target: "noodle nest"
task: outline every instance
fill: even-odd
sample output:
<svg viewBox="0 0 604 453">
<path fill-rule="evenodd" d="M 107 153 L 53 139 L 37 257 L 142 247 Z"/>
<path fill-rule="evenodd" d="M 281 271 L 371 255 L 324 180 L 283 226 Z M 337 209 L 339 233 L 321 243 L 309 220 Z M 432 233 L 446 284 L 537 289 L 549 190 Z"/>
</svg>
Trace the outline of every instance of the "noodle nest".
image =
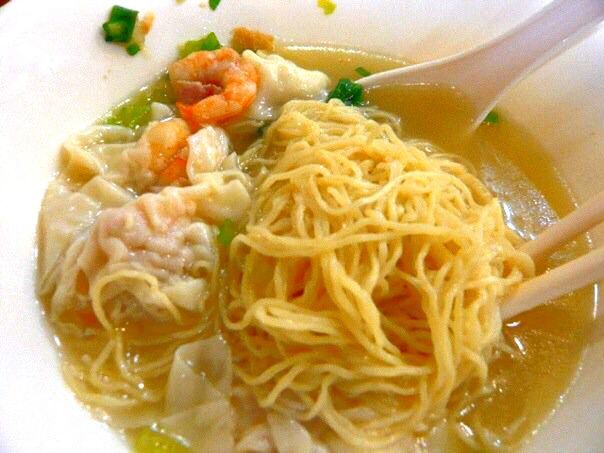
<svg viewBox="0 0 604 453">
<path fill-rule="evenodd" d="M 505 225 L 499 202 L 466 167 L 443 156 L 432 156 L 399 138 L 391 126 L 370 119 L 362 111 L 335 101 L 290 101 L 262 139 L 245 152 L 243 163 L 256 179 L 257 186 L 246 229 L 232 242 L 228 267 L 230 284 L 222 298 L 221 310 L 238 377 L 251 387 L 261 407 L 270 408 L 305 422 L 319 417 L 347 442 L 365 449 L 385 446 L 428 428 L 430 420 L 445 415 L 445 409 L 461 384 L 474 382 L 479 386 L 487 382 L 488 363 L 501 339 L 500 301 L 506 292 L 534 272 L 531 258 L 514 248 L 519 239 Z"/>
</svg>

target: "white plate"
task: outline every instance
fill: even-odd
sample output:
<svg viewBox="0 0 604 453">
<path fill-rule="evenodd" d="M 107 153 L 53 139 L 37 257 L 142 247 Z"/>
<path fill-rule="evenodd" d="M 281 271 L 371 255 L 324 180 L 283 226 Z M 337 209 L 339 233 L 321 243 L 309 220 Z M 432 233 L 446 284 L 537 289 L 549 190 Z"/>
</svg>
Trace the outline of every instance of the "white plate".
<svg viewBox="0 0 604 453">
<path fill-rule="evenodd" d="M 75 400 L 60 376 L 56 350 L 34 297 L 34 249 L 36 218 L 42 194 L 53 172 L 58 146 L 69 134 L 84 127 L 147 80 L 175 57 L 176 44 L 214 30 L 225 41 L 231 28 L 237 25 L 255 27 L 298 42 L 328 42 L 361 47 L 423 60 L 456 52 L 495 36 L 538 9 L 548 1 L 470 0 L 429 1 L 425 0 L 338 0 L 335 14 L 326 18 L 313 0 L 223 0 L 216 12 L 200 6 L 200 0 L 189 0 L 180 5 L 174 0 L 49 1 L 13 0 L 0 10 L 0 452 L 24 452 L 119 451 L 127 448 L 107 426 L 93 420 Z M 580 200 L 604 187 L 604 89 L 604 31 L 600 32 L 540 71 L 516 88 L 503 103 L 511 115 L 531 128 L 546 145 Z M 604 344 L 601 340 L 589 349 L 584 372 L 557 414 L 544 426 L 529 449 L 536 451 L 604 451 L 604 437 L 599 430 L 604 424 Z M 158 19 L 147 41 L 147 51 L 131 58 L 121 48 L 104 43 L 99 29 L 114 2 L 143 11 L 155 10 Z"/>
</svg>

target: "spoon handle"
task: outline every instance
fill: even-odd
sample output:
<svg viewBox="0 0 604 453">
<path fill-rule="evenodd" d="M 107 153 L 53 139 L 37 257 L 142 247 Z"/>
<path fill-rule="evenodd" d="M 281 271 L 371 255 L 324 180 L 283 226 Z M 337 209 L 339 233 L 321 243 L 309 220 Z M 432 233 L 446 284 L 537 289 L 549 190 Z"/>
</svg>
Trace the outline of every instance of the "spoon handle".
<svg viewBox="0 0 604 453">
<path fill-rule="evenodd" d="M 481 48 L 476 49 L 471 69 L 457 82 L 468 87 L 470 82 L 479 88 L 479 102 L 475 102 L 480 111 L 486 115 L 508 89 L 531 72 L 573 45 L 604 19 L 604 0 L 556 0 L 541 11 L 507 33 Z M 485 118 L 477 118 L 479 123 Z"/>
<path fill-rule="evenodd" d="M 553 58 L 583 37 L 604 19 L 604 0 L 555 0 L 539 12 L 503 35 L 485 44 L 465 52 L 446 58 L 378 73 L 359 80 L 358 83 L 366 87 L 371 87 L 396 84 L 441 84 L 454 87 L 466 95 L 475 108 L 473 127 L 478 126 L 503 94 L 516 82 L 541 65 Z"/>
</svg>

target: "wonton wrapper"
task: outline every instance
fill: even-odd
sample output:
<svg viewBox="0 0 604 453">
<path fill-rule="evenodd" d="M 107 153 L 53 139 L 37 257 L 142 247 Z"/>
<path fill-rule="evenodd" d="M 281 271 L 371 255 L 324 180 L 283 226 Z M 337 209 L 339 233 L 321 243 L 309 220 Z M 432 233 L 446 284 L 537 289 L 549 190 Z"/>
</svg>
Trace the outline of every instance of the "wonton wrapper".
<svg viewBox="0 0 604 453">
<path fill-rule="evenodd" d="M 280 108 L 289 101 L 295 99 L 308 99 L 323 100 L 327 97 L 330 80 L 328 76 L 320 71 L 304 69 L 276 54 L 266 55 L 248 50 L 244 50 L 242 57 L 254 64 L 260 74 L 260 86 L 255 100 L 246 113 L 247 117 L 258 120 L 274 120 L 279 113 Z"/>
<path fill-rule="evenodd" d="M 276 451 L 280 453 L 327 453 L 325 447 L 314 441 L 308 431 L 298 422 L 280 414 L 270 412 L 265 416 L 264 410 L 259 409 L 254 399 L 245 404 L 245 396 L 236 410 L 230 402 L 233 396 L 232 387 L 232 358 L 228 344 L 221 336 L 215 336 L 208 339 L 201 340 L 179 347 L 176 352 L 166 388 L 165 416 L 159 422 L 160 429 L 169 434 L 185 439 L 190 445 L 193 452 L 269 452 Z M 244 432 L 239 442 L 235 443 L 236 432 Z"/>
<path fill-rule="evenodd" d="M 189 148 L 186 170 L 188 178 L 193 185 L 202 182 L 202 174 L 204 173 L 216 171 L 227 156 L 229 151 L 229 140 L 227 135 L 222 129 L 211 126 L 206 126 L 190 136 L 187 140 Z"/>
<path fill-rule="evenodd" d="M 125 150 L 134 146 L 135 135 L 131 129 L 122 126 L 110 125 L 96 125 L 70 137 L 63 145 L 61 153 L 62 173 L 67 177 L 79 181 L 85 182 L 97 175 L 102 175 L 107 179 L 123 186 L 125 182 L 122 173 L 122 154 Z"/>
<path fill-rule="evenodd" d="M 217 264 L 218 257 L 215 226 L 228 219 L 237 221 L 244 215 L 251 202 L 249 178 L 238 170 L 200 174 L 198 184 L 182 188 L 168 187 L 157 194 L 145 194 L 128 204 L 99 213 L 99 206 L 84 225 L 88 227 L 98 213 L 96 223 L 89 231 L 84 245 L 78 243 L 78 256 L 62 266 L 59 287 L 51 302 L 51 313 L 56 319 L 66 310 L 83 308 L 82 298 L 76 292 L 76 279 L 81 272 L 88 282 L 95 314 L 106 328 L 129 319 L 140 319 L 150 316 L 158 321 L 179 320 L 179 313 L 172 305 L 191 311 L 202 311 L 209 288 L 208 283 Z M 98 188 L 93 178 L 89 191 L 94 193 Z M 72 257 L 75 250 L 69 250 Z"/>
<path fill-rule="evenodd" d="M 160 420 L 159 424 L 162 429 L 173 435 L 182 437 L 190 443 L 193 451 L 204 452 L 232 452 L 234 445 L 233 431 L 235 420 L 229 401 L 231 392 L 232 374 L 230 349 L 222 337 L 217 336 L 207 339 L 201 340 L 179 347 L 176 351 L 166 390 L 166 411 L 168 415 Z"/>
<path fill-rule="evenodd" d="M 132 194 L 99 176 L 93 178 L 83 186 L 78 192 L 74 192 L 68 185 L 58 180 L 51 183 L 46 191 L 40 212 L 39 223 L 38 292 L 43 296 L 48 294 L 54 290 L 60 264 L 63 259 L 65 253 L 76 237 L 93 224 L 99 212 L 104 208 L 121 206 L 132 199 Z"/>
</svg>

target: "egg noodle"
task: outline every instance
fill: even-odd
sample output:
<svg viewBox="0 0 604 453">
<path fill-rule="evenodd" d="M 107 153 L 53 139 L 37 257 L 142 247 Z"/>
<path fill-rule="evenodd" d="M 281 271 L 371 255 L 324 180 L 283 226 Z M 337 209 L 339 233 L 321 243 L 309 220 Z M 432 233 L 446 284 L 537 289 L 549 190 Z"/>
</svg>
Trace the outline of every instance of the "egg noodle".
<svg viewBox="0 0 604 453">
<path fill-rule="evenodd" d="M 51 318 L 66 351 L 63 362 L 64 376 L 78 398 L 113 426 L 126 429 L 154 425 L 166 433 L 188 439 L 198 451 L 208 451 L 207 437 L 194 426 L 189 437 L 182 433 L 190 410 L 228 422 L 216 437 L 217 446 L 231 435 L 234 445 L 263 445 L 267 418 L 272 431 L 279 416 L 282 442 L 287 442 L 293 419 L 302 422 L 293 430 L 339 451 L 351 444 L 366 450 L 393 445 L 428 430 L 437 420 L 466 406 L 468 388 L 477 389 L 476 394 L 488 387 L 488 364 L 502 344 L 499 304 L 509 289 L 534 273 L 532 259 L 515 248 L 519 238 L 505 225 L 500 205 L 468 167 L 424 141 L 402 141 L 398 117 L 371 107 L 354 108 L 335 100 L 328 102 L 290 101 L 279 117 L 241 157 L 242 168 L 253 177 L 252 207 L 240 223 L 241 233 L 216 257 L 195 261 L 208 285 L 203 310 L 193 312 L 173 303 L 155 275 L 139 265 L 100 260 L 94 252 L 94 269 L 104 269 L 84 287 L 79 280 L 86 247 L 95 247 L 98 224 L 73 239 L 63 259 L 57 286 L 39 292 L 44 297 L 72 307 Z M 191 399 L 186 385 L 173 384 L 194 357 L 200 364 L 209 343 L 222 352 L 214 358 L 214 372 L 228 361 L 228 379 L 232 354 L 235 387 L 207 404 L 219 404 L 223 411 L 210 415 L 206 406 L 172 408 L 168 401 Z M 116 126 L 103 126 L 100 144 L 78 143 L 73 156 L 88 156 L 95 145 L 99 155 L 120 154 L 134 145 L 130 134 L 114 144 L 109 138 L 124 131 Z M 162 219 L 179 206 L 169 189 L 151 197 L 152 203 L 132 202 L 119 209 L 133 211 L 136 203 L 151 209 L 144 218 Z M 206 371 L 194 369 L 186 382 L 197 383 Z M 255 133 L 259 123 L 243 124 L 238 126 Z M 229 419 L 232 405 L 240 420 Z M 109 226 L 118 217 L 104 215 Z"/>
<path fill-rule="evenodd" d="M 264 137 L 243 155 L 243 164 L 256 179 L 257 186 L 245 231 L 233 240 L 228 267 L 230 282 L 220 306 L 237 376 L 253 390 L 259 405 L 305 422 L 318 417 L 346 441 L 361 448 L 384 447 L 409 434 L 427 429 L 430 421 L 443 416 L 452 396 L 463 382 L 486 383 L 491 355 L 501 338 L 500 302 L 505 292 L 535 272 L 531 258 L 514 248 L 519 239 L 506 227 L 500 205 L 479 180 L 462 165 L 443 156 L 432 156 L 399 138 L 390 125 L 368 119 L 362 111 L 335 100 L 325 103 L 314 101 L 290 101 L 267 131 Z"/>
</svg>

